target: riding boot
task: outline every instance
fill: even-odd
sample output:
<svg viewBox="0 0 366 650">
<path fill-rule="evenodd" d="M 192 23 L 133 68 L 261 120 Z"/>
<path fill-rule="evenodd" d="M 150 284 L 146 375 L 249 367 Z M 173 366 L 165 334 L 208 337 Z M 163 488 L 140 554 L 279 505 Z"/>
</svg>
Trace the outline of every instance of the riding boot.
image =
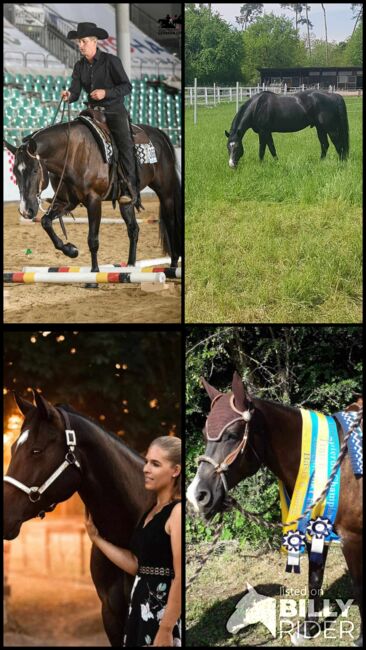
<svg viewBox="0 0 366 650">
<path fill-rule="evenodd" d="M 130 166 L 127 173 L 123 160 L 119 159 L 119 163 L 124 173 L 122 178 L 120 180 L 120 186 L 121 194 L 119 200 L 120 204 L 131 204 L 136 205 L 138 198 L 139 191 L 138 186 L 136 179 L 135 168 L 135 162 L 134 157 L 132 161 L 131 160 L 132 168 Z"/>
</svg>

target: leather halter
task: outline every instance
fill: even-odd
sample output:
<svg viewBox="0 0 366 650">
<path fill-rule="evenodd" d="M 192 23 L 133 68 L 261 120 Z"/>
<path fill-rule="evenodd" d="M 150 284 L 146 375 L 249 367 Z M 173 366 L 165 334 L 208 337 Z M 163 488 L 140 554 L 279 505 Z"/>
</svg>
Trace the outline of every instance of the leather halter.
<svg viewBox="0 0 366 650">
<path fill-rule="evenodd" d="M 59 411 L 62 415 L 66 425 L 65 431 L 67 450 L 64 461 L 39 488 L 38 486 L 28 487 L 16 479 L 7 475 L 2 479 L 6 482 L 8 482 L 28 495 L 29 499 L 33 504 L 40 500 L 42 495 L 64 471 L 69 466 L 74 465 L 81 470 L 80 464 L 75 455 L 75 449 L 77 444 L 75 431 L 71 427 L 69 416 L 67 412 L 58 406 Z M 44 517 L 44 511 L 42 511 L 36 516 Z M 53 510 L 57 504 L 52 504 L 49 509 Z"/>
<path fill-rule="evenodd" d="M 207 422 L 206 423 L 206 433 L 208 441 L 219 441 L 221 438 L 225 430 L 235 422 L 245 422 L 245 427 L 242 439 L 238 446 L 231 452 L 230 452 L 221 463 L 218 463 L 207 455 L 202 455 L 197 458 L 198 463 L 203 462 L 207 462 L 213 465 L 216 473 L 218 473 L 221 479 L 226 493 L 229 491 L 225 474 L 228 470 L 230 465 L 234 462 L 238 455 L 243 453 L 248 440 L 249 430 L 249 423 L 253 415 L 254 409 L 241 411 L 236 408 L 234 402 L 234 394 L 230 398 L 230 406 L 232 410 L 240 416 L 230 421 L 224 426 L 216 437 L 210 437 L 208 433 Z M 211 405 L 211 411 L 217 399 L 224 396 L 220 394 L 213 399 Z"/>
</svg>

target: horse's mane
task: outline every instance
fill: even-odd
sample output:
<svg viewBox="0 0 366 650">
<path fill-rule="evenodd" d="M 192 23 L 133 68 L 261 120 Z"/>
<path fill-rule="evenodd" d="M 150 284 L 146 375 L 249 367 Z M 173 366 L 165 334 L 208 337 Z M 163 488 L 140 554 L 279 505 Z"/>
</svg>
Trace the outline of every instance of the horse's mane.
<svg viewBox="0 0 366 650">
<path fill-rule="evenodd" d="M 264 399 L 256 397 L 253 397 L 253 402 L 254 404 L 257 400 L 261 403 L 267 404 L 271 406 L 273 406 L 282 410 L 284 410 L 292 412 L 298 412 L 299 408 L 300 407 L 295 407 L 291 405 L 282 404 L 278 402 L 272 400 Z"/>
<path fill-rule="evenodd" d="M 247 102 L 240 107 L 237 113 L 234 118 L 232 123 L 230 132 L 233 133 L 237 131 L 241 121 L 248 107 L 251 103 L 253 100 L 255 96 L 250 98 Z"/>
<path fill-rule="evenodd" d="M 128 452 L 134 455 L 137 459 L 141 460 L 142 456 L 137 451 L 130 447 L 118 436 L 114 433 L 107 430 L 98 422 L 89 416 L 81 413 L 69 404 L 56 404 L 55 407 L 60 407 L 69 413 L 73 414 L 87 421 L 99 429 L 102 433 L 107 435 L 116 441 Z"/>
</svg>

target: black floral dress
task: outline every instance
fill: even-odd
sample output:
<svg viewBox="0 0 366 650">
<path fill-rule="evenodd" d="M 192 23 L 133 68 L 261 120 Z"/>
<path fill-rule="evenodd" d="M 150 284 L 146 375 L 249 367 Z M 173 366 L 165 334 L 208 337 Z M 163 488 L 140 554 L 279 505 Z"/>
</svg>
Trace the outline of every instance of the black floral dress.
<svg viewBox="0 0 366 650">
<path fill-rule="evenodd" d="M 134 647 L 152 646 L 166 607 L 171 583 L 174 576 L 173 561 L 170 536 L 165 532 L 165 525 L 174 507 L 181 500 L 175 500 L 162 508 L 145 527 L 144 524 L 149 510 L 142 518 L 133 535 L 131 542 L 131 549 L 138 559 L 139 569 L 132 589 L 130 602 L 129 613 L 125 628 L 123 646 Z M 173 628 L 173 643 L 175 647 L 181 646 L 181 623 L 179 619 Z"/>
</svg>

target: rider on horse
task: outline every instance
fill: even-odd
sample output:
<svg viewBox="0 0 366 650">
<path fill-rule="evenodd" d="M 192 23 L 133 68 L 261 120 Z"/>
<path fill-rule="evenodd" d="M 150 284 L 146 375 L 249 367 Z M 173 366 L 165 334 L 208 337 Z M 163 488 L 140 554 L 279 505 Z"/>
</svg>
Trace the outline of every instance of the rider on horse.
<svg viewBox="0 0 366 650">
<path fill-rule="evenodd" d="M 134 146 L 130 129 L 129 117 L 122 98 L 131 92 L 132 87 L 120 60 L 117 56 L 101 51 L 97 46 L 97 39 L 108 39 L 108 33 L 103 29 L 98 28 L 95 23 L 78 23 L 77 31 L 70 31 L 67 37 L 76 41 L 83 57 L 75 64 L 72 75 L 72 82 L 69 90 L 64 90 L 62 94 L 63 99 L 71 103 L 78 100 L 82 87 L 88 92 L 89 104 L 91 108 L 103 108 L 109 128 L 113 135 L 119 152 L 119 160 L 127 179 L 127 185 L 122 181 L 122 194 L 119 200 L 122 203 L 130 203 L 135 204 L 138 196 L 138 178 L 137 166 L 135 161 Z"/>
</svg>

